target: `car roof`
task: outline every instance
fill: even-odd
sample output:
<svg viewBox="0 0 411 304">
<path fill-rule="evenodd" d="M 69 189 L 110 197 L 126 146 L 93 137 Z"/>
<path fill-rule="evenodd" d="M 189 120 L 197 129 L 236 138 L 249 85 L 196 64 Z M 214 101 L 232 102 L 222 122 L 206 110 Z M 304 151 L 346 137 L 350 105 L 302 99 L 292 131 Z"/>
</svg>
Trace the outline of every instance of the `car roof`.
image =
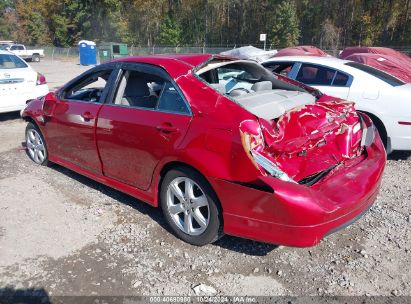
<svg viewBox="0 0 411 304">
<path fill-rule="evenodd" d="M 127 62 L 146 62 L 150 61 L 151 62 L 157 60 L 160 62 L 169 61 L 179 61 L 189 65 L 193 67 L 198 65 L 210 59 L 214 55 L 210 54 L 157 54 L 159 55 L 136 56 L 121 58 L 114 61 Z"/>
<path fill-rule="evenodd" d="M 228 56 L 209 54 L 157 54 L 159 55 L 136 56 L 120 58 L 115 59 L 109 62 L 128 62 L 143 63 L 155 65 L 159 66 L 166 70 L 174 79 L 189 72 L 193 70 L 193 68 L 202 64 L 213 58 L 218 58 L 234 60 L 236 59 Z"/>
<path fill-rule="evenodd" d="M 14 53 L 4 50 L 0 50 L 0 54 L 15 55 Z"/>
<path fill-rule="evenodd" d="M 338 65 L 345 65 L 345 63 L 352 62 L 352 61 L 340 59 L 335 57 L 331 57 L 307 56 L 283 56 L 279 57 L 273 57 L 263 62 L 280 61 L 293 61 L 314 63 L 318 64 L 331 65 L 333 66 Z"/>
</svg>

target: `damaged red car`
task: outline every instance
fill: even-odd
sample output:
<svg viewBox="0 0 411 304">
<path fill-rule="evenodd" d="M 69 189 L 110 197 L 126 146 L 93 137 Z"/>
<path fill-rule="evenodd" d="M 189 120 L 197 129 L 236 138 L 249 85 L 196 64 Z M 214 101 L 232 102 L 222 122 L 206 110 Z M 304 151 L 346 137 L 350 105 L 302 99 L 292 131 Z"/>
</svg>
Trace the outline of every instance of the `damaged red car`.
<svg viewBox="0 0 411 304">
<path fill-rule="evenodd" d="M 80 75 L 55 92 L 30 102 L 21 114 L 27 122 L 26 135 L 27 154 L 38 164 L 57 163 L 99 182 L 129 194 L 152 205 L 161 207 L 166 221 L 176 236 L 191 244 L 202 245 L 216 241 L 223 233 L 270 243 L 301 247 L 315 245 L 325 236 L 348 225 L 365 213 L 373 203 L 377 195 L 385 163 L 386 153 L 374 126 L 368 117 L 355 111 L 353 103 L 324 95 L 315 90 L 273 74 L 255 62 L 205 54 L 195 55 L 166 55 L 126 58 L 100 65 Z"/>
</svg>

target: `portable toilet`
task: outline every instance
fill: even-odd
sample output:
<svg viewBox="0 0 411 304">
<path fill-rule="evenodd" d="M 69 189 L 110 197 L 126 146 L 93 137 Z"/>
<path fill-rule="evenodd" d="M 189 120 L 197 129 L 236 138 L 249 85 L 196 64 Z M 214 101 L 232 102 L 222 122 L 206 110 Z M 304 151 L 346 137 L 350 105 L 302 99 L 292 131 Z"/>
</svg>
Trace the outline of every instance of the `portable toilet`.
<svg viewBox="0 0 411 304">
<path fill-rule="evenodd" d="M 129 55 L 128 52 L 128 48 L 127 44 L 110 42 L 111 43 L 102 43 L 99 47 L 99 53 L 100 63 L 111 60 L 115 58 L 123 57 L 127 57 Z"/>
<path fill-rule="evenodd" d="M 96 43 L 92 41 L 82 40 L 78 43 L 79 47 L 79 51 L 80 63 L 82 65 L 93 65 L 97 64 L 97 56 Z"/>
</svg>

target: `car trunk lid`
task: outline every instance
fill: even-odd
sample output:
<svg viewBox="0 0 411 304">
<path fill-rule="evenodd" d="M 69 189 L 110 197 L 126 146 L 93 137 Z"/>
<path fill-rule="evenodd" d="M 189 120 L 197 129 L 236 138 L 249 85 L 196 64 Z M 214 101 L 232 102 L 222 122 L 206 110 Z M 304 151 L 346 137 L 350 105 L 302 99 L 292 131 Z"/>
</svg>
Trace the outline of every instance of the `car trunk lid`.
<svg viewBox="0 0 411 304">
<path fill-rule="evenodd" d="M 360 143 L 362 138 L 361 125 L 353 103 L 323 95 L 315 104 L 309 104 L 294 108 L 276 119 L 270 120 L 259 118 L 265 143 L 265 148 L 259 152 L 272 161 L 292 179 L 301 183 L 310 183 L 313 179 L 320 178 L 335 167 L 347 160 L 355 158 L 361 154 L 362 150 Z"/>
<path fill-rule="evenodd" d="M 11 96 L 25 94 L 32 92 L 36 84 L 37 76 L 35 72 L 30 69 L 23 68 L 25 69 L 0 69 L 0 96 Z"/>
</svg>

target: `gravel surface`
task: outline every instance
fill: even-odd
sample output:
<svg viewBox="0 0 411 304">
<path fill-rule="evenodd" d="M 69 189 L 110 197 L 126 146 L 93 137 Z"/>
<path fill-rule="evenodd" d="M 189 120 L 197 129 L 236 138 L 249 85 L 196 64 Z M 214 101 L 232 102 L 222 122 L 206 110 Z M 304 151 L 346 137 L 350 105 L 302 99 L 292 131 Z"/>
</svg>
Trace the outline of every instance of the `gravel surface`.
<svg viewBox="0 0 411 304">
<path fill-rule="evenodd" d="M 315 247 L 302 249 L 275 246 L 228 236 L 213 244 L 199 248 L 187 244 L 177 239 L 168 231 L 160 211 L 131 197 L 56 165 L 41 167 L 30 161 L 22 148 L 25 124 L 16 114 L 0 114 L 0 268 L 0 290 L 7 287 L 16 289 L 43 288 L 50 295 L 269 295 L 360 295 L 411 296 L 411 152 L 394 152 L 388 159 L 380 194 L 375 204 L 365 216 L 351 226 L 328 237 Z M 50 67 L 41 63 L 35 68 L 42 73 Z M 82 67 L 77 66 L 73 71 L 81 72 Z M 53 80 L 53 73 L 45 75 Z M 58 68 L 71 63 L 62 63 Z M 61 85 L 58 79 L 53 84 Z"/>
</svg>

